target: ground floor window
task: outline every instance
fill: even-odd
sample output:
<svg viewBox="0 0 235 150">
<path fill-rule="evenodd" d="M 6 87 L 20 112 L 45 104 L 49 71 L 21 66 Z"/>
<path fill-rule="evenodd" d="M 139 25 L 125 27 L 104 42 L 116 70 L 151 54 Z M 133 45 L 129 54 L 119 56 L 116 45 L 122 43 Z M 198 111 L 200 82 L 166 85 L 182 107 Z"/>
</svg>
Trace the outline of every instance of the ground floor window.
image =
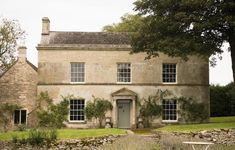
<svg viewBox="0 0 235 150">
<path fill-rule="evenodd" d="M 26 119 L 27 111 L 25 110 L 15 110 L 14 113 L 14 124 L 26 124 Z"/>
<path fill-rule="evenodd" d="M 85 100 L 83 99 L 73 99 L 71 100 L 70 101 L 70 106 L 69 117 L 70 121 L 84 121 L 85 117 L 84 116 L 84 112 Z"/>
<path fill-rule="evenodd" d="M 167 122 L 167 121 L 171 122 L 169 121 L 176 121 L 177 119 L 177 101 L 175 100 L 163 100 L 162 102 L 163 114 L 162 112 L 163 116 L 162 114 L 162 120 Z"/>
</svg>

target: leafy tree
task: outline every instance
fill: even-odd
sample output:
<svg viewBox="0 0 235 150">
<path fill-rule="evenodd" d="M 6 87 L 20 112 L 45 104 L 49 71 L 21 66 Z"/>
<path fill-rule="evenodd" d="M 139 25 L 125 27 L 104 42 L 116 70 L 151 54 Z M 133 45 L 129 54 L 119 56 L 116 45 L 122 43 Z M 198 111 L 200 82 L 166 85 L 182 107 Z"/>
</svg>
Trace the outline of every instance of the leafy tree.
<svg viewBox="0 0 235 150">
<path fill-rule="evenodd" d="M 39 105 L 39 109 L 37 112 L 37 114 L 39 122 L 39 126 L 42 127 L 59 128 L 61 128 L 65 126 L 63 121 L 67 121 L 68 112 L 69 112 L 68 108 L 69 102 L 69 97 L 63 97 L 63 101 L 57 104 L 53 104 L 52 100 L 49 96 L 47 92 L 42 92 L 44 93 L 40 93 L 40 95 L 39 99 L 40 103 L 39 104 L 42 104 L 42 102 L 46 102 L 47 104 L 47 108 L 40 105 Z"/>
<path fill-rule="evenodd" d="M 216 116 L 230 116 L 235 115 L 235 87 L 232 85 L 235 83 L 231 83 L 225 86 L 215 85 L 211 85 L 210 88 L 210 104 L 211 116 L 215 117 Z"/>
<path fill-rule="evenodd" d="M 139 14 L 144 16 L 144 23 L 135 35 L 132 42 L 133 52 L 146 52 L 150 58 L 152 56 L 158 56 L 159 52 L 162 52 L 173 57 L 180 57 L 186 60 L 191 55 L 196 55 L 207 58 L 212 55 L 220 55 L 223 51 L 222 46 L 224 42 L 228 42 L 230 46 L 229 49 L 231 52 L 233 75 L 234 80 L 235 78 L 235 0 L 137 0 L 135 3 L 135 11 L 139 12 Z"/>
<path fill-rule="evenodd" d="M 17 46 L 19 42 L 25 38 L 25 31 L 22 30 L 17 20 L 11 20 L 4 18 L 0 18 L 0 73 L 2 72 L 8 67 L 15 61 L 16 57 Z"/>
<path fill-rule="evenodd" d="M 111 102 L 102 98 L 98 98 L 93 96 L 93 101 L 88 101 L 86 106 L 85 111 L 86 116 L 89 120 L 93 118 L 98 119 L 99 123 L 99 127 L 102 127 L 102 121 L 104 120 L 106 112 L 110 110 L 112 110 L 113 107 Z"/>
<path fill-rule="evenodd" d="M 5 133 L 8 130 L 9 124 L 13 117 L 14 111 L 21 108 L 19 107 L 21 106 L 19 106 L 15 104 L 4 103 L 0 104 L 0 121 L 3 125 L 3 129 Z"/>
<path fill-rule="evenodd" d="M 112 25 L 108 25 L 104 26 L 102 30 L 105 32 L 136 32 L 140 27 L 143 23 L 143 17 L 139 15 L 125 14 L 125 15 L 121 17 L 121 22 L 119 23 L 113 23 Z"/>
<path fill-rule="evenodd" d="M 167 90 L 163 91 L 162 90 L 158 90 L 155 95 L 149 95 L 147 99 L 145 98 L 142 99 L 143 103 L 140 103 L 139 101 L 140 108 L 139 113 L 140 111 L 140 116 L 143 117 L 145 124 L 145 126 L 150 126 L 150 121 L 152 121 L 154 117 L 158 117 L 162 114 L 162 110 L 161 101 L 166 97 L 172 94 Z"/>
</svg>

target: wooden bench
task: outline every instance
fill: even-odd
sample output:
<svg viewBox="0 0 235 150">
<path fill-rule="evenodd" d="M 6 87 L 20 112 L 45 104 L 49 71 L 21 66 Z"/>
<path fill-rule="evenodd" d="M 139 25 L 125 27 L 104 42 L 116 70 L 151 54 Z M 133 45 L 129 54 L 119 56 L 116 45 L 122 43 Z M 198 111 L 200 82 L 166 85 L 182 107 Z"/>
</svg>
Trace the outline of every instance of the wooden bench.
<svg viewBox="0 0 235 150">
<path fill-rule="evenodd" d="M 198 146 L 204 146 L 205 144 L 205 149 L 203 150 L 207 150 L 210 146 L 211 145 L 215 144 L 214 143 L 208 142 L 194 142 L 186 141 L 182 143 L 191 145 L 193 150 L 196 150 L 195 146 L 196 148 L 198 144 Z"/>
</svg>

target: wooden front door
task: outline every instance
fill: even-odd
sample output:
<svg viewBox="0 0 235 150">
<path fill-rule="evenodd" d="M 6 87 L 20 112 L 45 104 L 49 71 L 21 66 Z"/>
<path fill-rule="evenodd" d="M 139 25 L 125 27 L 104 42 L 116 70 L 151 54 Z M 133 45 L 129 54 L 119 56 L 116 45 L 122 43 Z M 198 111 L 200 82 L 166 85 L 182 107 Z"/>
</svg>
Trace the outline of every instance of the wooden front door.
<svg viewBox="0 0 235 150">
<path fill-rule="evenodd" d="M 122 101 L 118 101 L 118 128 L 130 128 L 130 100 L 120 100 Z"/>
</svg>

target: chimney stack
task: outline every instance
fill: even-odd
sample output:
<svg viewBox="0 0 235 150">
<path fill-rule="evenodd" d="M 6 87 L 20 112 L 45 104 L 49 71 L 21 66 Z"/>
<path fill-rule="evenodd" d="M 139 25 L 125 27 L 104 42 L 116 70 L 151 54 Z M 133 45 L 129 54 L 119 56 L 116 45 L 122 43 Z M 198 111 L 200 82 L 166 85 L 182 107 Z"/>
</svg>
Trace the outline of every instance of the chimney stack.
<svg viewBox="0 0 235 150">
<path fill-rule="evenodd" d="M 25 61 L 26 59 L 26 52 L 27 48 L 24 46 L 20 46 L 18 49 L 19 52 L 18 57 L 20 61 Z"/>
<path fill-rule="evenodd" d="M 42 35 L 49 35 L 50 29 L 50 21 L 48 17 L 43 17 L 42 20 Z"/>
</svg>

